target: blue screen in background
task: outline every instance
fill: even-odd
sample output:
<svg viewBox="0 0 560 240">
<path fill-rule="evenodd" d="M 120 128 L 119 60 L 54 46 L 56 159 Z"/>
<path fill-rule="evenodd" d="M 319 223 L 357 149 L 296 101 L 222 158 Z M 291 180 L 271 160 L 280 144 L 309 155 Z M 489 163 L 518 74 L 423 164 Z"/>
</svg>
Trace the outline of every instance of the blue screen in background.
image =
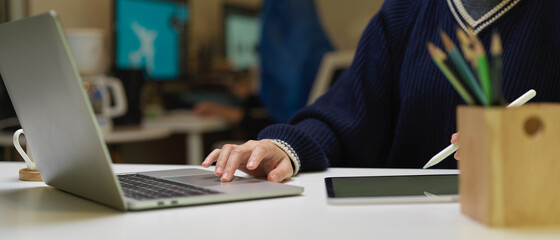
<svg viewBox="0 0 560 240">
<path fill-rule="evenodd" d="M 225 19 L 226 53 L 227 58 L 230 60 L 233 66 L 234 70 L 241 70 L 253 67 L 258 66 L 259 62 L 258 43 L 259 45 L 261 30 L 261 24 L 260 17 L 256 15 L 248 15 L 238 14 L 231 12 L 233 13 L 226 14 Z"/>
<path fill-rule="evenodd" d="M 116 0 L 115 9 L 115 62 L 118 69 L 144 69 L 149 79 L 163 80 L 176 79 L 181 76 L 181 68 L 185 68 L 185 63 L 180 62 L 182 49 L 186 48 L 186 42 L 180 41 L 182 34 L 184 37 L 185 26 L 189 14 L 186 3 L 182 1 L 150 0 Z"/>
</svg>

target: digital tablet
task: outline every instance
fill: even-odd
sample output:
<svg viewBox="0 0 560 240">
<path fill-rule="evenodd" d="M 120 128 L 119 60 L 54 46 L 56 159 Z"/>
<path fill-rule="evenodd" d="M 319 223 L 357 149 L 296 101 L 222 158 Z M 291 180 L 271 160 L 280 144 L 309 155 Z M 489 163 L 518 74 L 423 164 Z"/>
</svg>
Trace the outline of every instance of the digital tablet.
<svg viewBox="0 0 560 240">
<path fill-rule="evenodd" d="M 378 176 L 346 177 L 331 177 L 325 178 L 326 187 L 328 196 L 328 202 L 332 204 L 358 204 L 381 203 L 399 203 L 422 202 L 449 202 L 458 201 L 458 174 L 452 174 L 450 175 L 422 175 Z"/>
</svg>

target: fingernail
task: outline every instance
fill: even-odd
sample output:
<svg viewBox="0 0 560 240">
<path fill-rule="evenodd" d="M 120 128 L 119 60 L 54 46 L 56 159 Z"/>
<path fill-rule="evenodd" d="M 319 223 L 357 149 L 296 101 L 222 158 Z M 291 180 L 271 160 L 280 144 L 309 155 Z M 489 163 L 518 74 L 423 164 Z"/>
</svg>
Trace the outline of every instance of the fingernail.
<svg viewBox="0 0 560 240">
<path fill-rule="evenodd" d="M 222 168 L 218 166 L 217 168 L 216 166 L 215 172 L 220 174 L 224 171 L 223 170 Z"/>
<path fill-rule="evenodd" d="M 227 181 L 228 177 L 229 177 L 229 173 L 225 172 L 227 173 L 224 173 L 221 179 L 223 181 Z"/>
<path fill-rule="evenodd" d="M 250 159 L 249 164 L 248 162 L 248 167 L 254 168 L 255 166 L 256 168 L 256 161 L 254 159 Z"/>
<path fill-rule="evenodd" d="M 271 175 L 270 177 L 272 182 L 276 182 L 277 180 L 277 176 L 275 175 Z"/>
</svg>

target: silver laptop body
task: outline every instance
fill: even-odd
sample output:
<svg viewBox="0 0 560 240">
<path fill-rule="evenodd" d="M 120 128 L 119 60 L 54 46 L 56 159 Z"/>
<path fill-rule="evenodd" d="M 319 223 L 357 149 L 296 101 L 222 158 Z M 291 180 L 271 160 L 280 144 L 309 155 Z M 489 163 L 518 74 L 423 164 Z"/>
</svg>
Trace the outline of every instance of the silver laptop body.
<svg viewBox="0 0 560 240">
<path fill-rule="evenodd" d="M 217 192 L 216 194 L 181 197 L 166 197 L 158 199 L 136 200 L 125 196 L 117 178 L 112 169 L 112 162 L 101 132 L 94 117 L 93 111 L 74 62 L 61 24 L 55 11 L 0 25 L 0 72 L 5 84 L 28 142 L 32 148 L 31 152 L 45 183 L 58 189 L 122 210 L 132 210 L 252 199 L 274 197 L 300 194 L 304 188 L 255 179 L 238 177 L 228 183 L 223 183 L 209 171 L 194 168 L 177 170 L 146 172 L 140 174 L 166 179 L 175 183 L 185 183 Z"/>
</svg>

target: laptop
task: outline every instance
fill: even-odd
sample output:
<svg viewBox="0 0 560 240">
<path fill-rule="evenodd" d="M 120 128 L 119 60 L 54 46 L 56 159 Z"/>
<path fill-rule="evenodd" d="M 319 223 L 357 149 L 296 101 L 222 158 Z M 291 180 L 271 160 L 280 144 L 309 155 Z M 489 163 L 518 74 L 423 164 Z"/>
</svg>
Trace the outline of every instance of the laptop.
<svg viewBox="0 0 560 240">
<path fill-rule="evenodd" d="M 230 182 L 224 183 L 210 171 L 192 168 L 115 175 L 112 169 L 112 162 L 101 132 L 96 122 L 94 114 L 69 48 L 61 23 L 55 10 L 44 14 L 7 23 L 0 24 L 0 72 L 9 94 L 39 170 L 45 183 L 63 191 L 121 210 L 137 210 L 167 207 L 297 195 L 303 192 L 303 188 L 259 179 L 237 177 Z"/>
</svg>

